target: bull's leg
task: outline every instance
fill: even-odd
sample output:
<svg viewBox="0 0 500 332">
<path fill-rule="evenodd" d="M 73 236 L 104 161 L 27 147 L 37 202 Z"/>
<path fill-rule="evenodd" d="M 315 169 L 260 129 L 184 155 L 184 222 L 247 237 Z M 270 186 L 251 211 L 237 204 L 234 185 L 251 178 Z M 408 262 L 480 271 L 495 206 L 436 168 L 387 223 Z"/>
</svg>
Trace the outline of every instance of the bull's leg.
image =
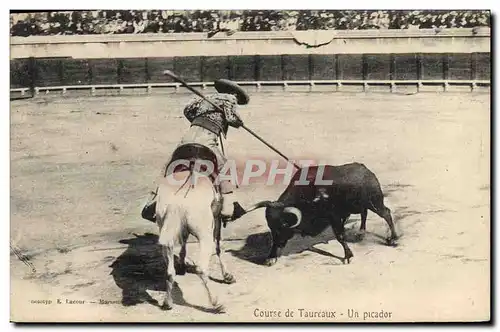
<svg viewBox="0 0 500 332">
<path fill-rule="evenodd" d="M 211 238 L 207 236 L 208 237 L 201 237 L 198 239 L 200 248 L 198 261 L 196 265 L 196 273 L 200 278 L 205 288 L 210 302 L 213 308 L 214 312 L 219 313 L 224 313 L 225 309 L 223 305 L 219 304 L 217 299 L 212 293 L 208 285 L 209 265 L 210 261 L 213 251 L 213 243 Z"/>
<path fill-rule="evenodd" d="M 293 232 L 287 229 L 282 229 L 279 231 L 271 230 L 272 240 L 272 246 L 269 254 L 264 264 L 268 266 L 271 266 L 275 264 L 280 256 L 283 249 L 286 245 L 289 239 L 293 237 Z"/>
<path fill-rule="evenodd" d="M 367 211 L 369 210 L 365 209 L 361 212 L 361 220 L 360 231 L 364 233 L 366 230 L 366 229 Z"/>
<path fill-rule="evenodd" d="M 337 240 L 342 246 L 344 250 L 344 259 L 342 259 L 343 264 L 347 263 L 348 265 L 353 257 L 353 253 L 348 246 L 346 241 L 345 240 L 345 233 L 344 222 L 341 218 L 335 217 L 334 216 L 331 220 L 331 224 L 332 228 Z"/>
<path fill-rule="evenodd" d="M 175 271 L 174 264 L 173 243 L 170 243 L 166 245 L 161 245 L 162 250 L 162 254 L 164 258 L 166 267 L 166 290 L 164 299 L 162 307 L 163 310 L 171 310 L 173 306 L 172 291 L 174 279 Z"/>
<path fill-rule="evenodd" d="M 375 213 L 385 220 L 387 223 L 390 229 L 391 234 L 389 238 L 386 239 L 388 245 L 392 246 L 396 246 L 398 237 L 395 228 L 390 209 L 384 206 L 380 209 L 380 213 L 379 211 L 375 211 Z"/>
<path fill-rule="evenodd" d="M 357 236 L 358 240 L 362 240 L 364 238 L 366 230 L 366 226 L 367 214 L 368 210 L 366 209 L 364 209 L 361 213 L 361 222 L 359 232 Z"/>
<path fill-rule="evenodd" d="M 371 196 L 371 207 L 368 208 L 386 221 L 389 227 L 391 234 L 386 240 L 388 245 L 395 246 L 398 238 L 395 228 L 395 226 L 392 218 L 390 209 L 385 206 L 384 202 L 384 198 L 382 192 Z"/>
</svg>

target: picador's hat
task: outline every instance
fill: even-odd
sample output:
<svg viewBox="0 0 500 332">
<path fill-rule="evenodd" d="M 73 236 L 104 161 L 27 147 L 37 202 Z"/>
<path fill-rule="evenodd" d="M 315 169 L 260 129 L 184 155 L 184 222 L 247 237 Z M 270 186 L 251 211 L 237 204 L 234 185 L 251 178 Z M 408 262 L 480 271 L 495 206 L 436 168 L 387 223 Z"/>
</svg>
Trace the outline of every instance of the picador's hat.
<svg viewBox="0 0 500 332">
<path fill-rule="evenodd" d="M 235 95 L 237 99 L 239 105 L 244 105 L 248 104 L 249 100 L 249 96 L 239 85 L 232 81 L 225 79 L 219 79 L 214 82 L 214 86 L 216 90 L 220 93 L 224 93 L 231 94 Z"/>
</svg>

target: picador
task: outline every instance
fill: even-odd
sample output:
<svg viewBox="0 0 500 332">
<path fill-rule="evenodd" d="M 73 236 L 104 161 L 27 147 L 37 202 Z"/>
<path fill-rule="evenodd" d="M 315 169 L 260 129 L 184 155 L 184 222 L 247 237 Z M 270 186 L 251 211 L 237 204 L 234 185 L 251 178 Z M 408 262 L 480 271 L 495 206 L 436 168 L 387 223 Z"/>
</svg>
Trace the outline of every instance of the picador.
<svg viewBox="0 0 500 332">
<path fill-rule="evenodd" d="M 217 93 L 207 96 L 207 99 L 219 107 L 221 111 L 202 98 L 196 98 L 187 104 L 184 109 L 184 115 L 191 124 L 189 128 L 179 142 L 178 146 L 192 143 L 199 144 L 209 148 L 215 155 L 217 159 L 217 169 L 219 173 L 226 163 L 227 160 L 221 148 L 222 142 L 222 137 L 226 138 L 230 126 L 236 128 L 242 127 L 243 123 L 237 111 L 237 105 L 247 105 L 249 101 L 249 95 L 239 86 L 230 80 L 221 79 L 214 82 L 214 86 Z M 221 180 L 219 183 L 222 200 L 222 204 L 221 217 L 225 220 L 230 220 L 233 215 L 234 206 L 238 206 L 234 191 L 234 184 L 229 180 Z M 157 189 L 143 208 L 142 213 L 143 218 L 156 223 L 155 214 Z"/>
</svg>

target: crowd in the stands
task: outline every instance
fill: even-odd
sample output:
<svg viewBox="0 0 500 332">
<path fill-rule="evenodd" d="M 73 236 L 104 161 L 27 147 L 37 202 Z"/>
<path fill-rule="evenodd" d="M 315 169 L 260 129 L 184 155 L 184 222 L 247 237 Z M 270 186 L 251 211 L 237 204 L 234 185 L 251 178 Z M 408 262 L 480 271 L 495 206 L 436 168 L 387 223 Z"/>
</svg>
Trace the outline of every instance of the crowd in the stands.
<svg viewBox="0 0 500 332">
<path fill-rule="evenodd" d="M 330 10 L 299 10 L 295 11 L 255 10 L 224 11 L 220 10 L 199 10 L 185 11 L 163 10 L 98 10 L 96 11 L 62 11 L 23 13 L 10 13 L 10 36 L 96 34 L 128 34 L 151 33 L 200 32 L 212 34 L 222 31 L 230 34 L 239 31 L 315 30 L 405 29 L 430 29 L 490 27 L 490 12 L 469 10 L 457 11 L 394 11 L 380 10 L 376 11 Z"/>
</svg>

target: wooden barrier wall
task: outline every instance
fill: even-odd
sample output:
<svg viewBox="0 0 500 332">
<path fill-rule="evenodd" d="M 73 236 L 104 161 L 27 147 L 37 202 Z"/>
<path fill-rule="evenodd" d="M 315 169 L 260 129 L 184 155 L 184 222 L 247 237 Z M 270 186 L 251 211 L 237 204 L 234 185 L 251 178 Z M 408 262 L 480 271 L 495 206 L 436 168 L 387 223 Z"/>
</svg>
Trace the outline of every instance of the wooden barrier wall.
<svg viewBox="0 0 500 332">
<path fill-rule="evenodd" d="M 202 56 L 223 56 L 297 54 L 344 54 L 383 53 L 387 54 L 410 53 L 460 53 L 491 52 L 491 29 L 482 28 L 419 29 L 388 29 L 342 30 L 271 31 L 237 32 L 230 35 L 219 33 L 209 38 L 206 33 L 178 33 L 74 35 L 10 37 L 10 59 L 26 58 L 30 57 L 41 58 L 67 57 L 82 59 L 155 57 L 183 57 L 195 54 Z"/>
<path fill-rule="evenodd" d="M 168 78 L 162 75 L 163 70 L 169 69 L 179 74 L 188 82 L 210 82 L 219 78 L 226 78 L 239 81 L 341 80 L 490 80 L 490 52 L 486 53 L 458 53 L 448 54 L 444 53 L 418 54 L 341 54 L 265 55 L 219 56 L 194 56 L 147 58 L 94 59 L 52 58 L 28 58 L 11 60 L 11 88 L 80 85 L 120 84 L 154 83 L 171 82 Z"/>
</svg>

